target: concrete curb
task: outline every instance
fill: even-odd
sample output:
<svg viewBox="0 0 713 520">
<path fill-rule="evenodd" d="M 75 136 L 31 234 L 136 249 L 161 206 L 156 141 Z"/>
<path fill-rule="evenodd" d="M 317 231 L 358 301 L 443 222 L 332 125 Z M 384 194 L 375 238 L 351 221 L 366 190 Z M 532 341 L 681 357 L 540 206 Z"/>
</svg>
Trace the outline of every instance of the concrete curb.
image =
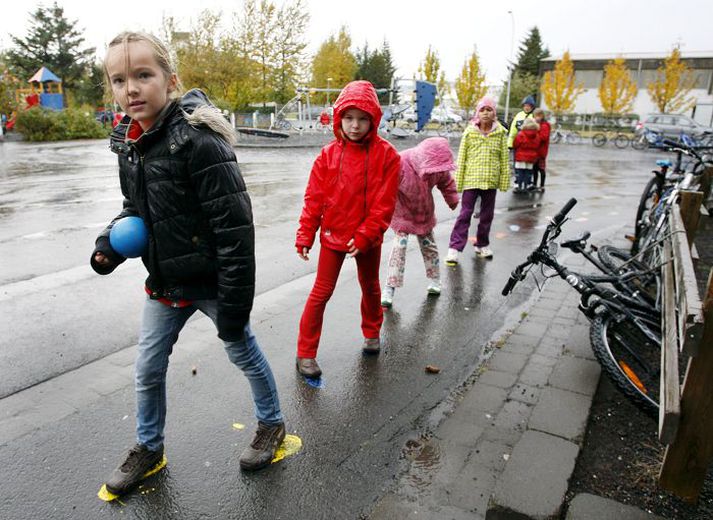
<svg viewBox="0 0 713 520">
<path fill-rule="evenodd" d="M 441 463 L 433 470 L 425 470 L 412 464 L 395 489 L 378 501 L 370 516 L 372 520 L 399 518 L 474 518 L 491 520 L 560 519 L 568 486 L 580 449 L 601 370 L 592 353 L 589 340 L 589 323 L 576 309 L 579 295 L 560 280 L 554 280 L 534 303 L 510 335 L 496 343 L 497 347 L 452 412 L 423 443 L 423 450 L 439 453 Z M 573 519 L 606 518 L 638 518 L 638 516 L 609 516 L 598 512 L 604 499 L 590 495 L 573 503 Z M 568 259 L 567 266 L 585 266 L 586 259 L 576 256 Z M 608 511 L 629 511 L 628 507 L 609 500 Z M 419 482 L 415 493 L 413 482 Z"/>
</svg>

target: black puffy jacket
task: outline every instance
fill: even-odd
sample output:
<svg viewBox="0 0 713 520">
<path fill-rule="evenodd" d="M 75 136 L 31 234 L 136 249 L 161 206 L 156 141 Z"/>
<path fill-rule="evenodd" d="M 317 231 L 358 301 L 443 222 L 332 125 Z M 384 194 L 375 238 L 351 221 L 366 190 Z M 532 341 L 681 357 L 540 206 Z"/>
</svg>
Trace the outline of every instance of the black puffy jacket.
<svg viewBox="0 0 713 520">
<path fill-rule="evenodd" d="M 183 300 L 218 299 L 218 336 L 227 341 L 241 340 L 253 304 L 255 285 L 254 232 L 250 199 L 240 173 L 234 151 L 225 137 L 216 132 L 226 132 L 225 125 L 216 124 L 220 116 L 203 92 L 192 89 L 179 100 L 168 105 L 152 128 L 135 141 L 126 140 L 130 121 L 127 117 L 115 129 L 111 137 L 111 149 L 118 154 L 121 189 L 124 196 L 123 210 L 98 237 L 94 253 L 101 252 L 112 262 L 112 266 L 101 266 L 91 259 L 92 266 L 99 274 L 109 274 L 125 259 L 112 249 L 108 238 L 112 226 L 117 220 L 130 215 L 141 216 L 149 231 L 149 247 L 142 260 L 149 273 L 146 284 L 153 298 Z"/>
</svg>

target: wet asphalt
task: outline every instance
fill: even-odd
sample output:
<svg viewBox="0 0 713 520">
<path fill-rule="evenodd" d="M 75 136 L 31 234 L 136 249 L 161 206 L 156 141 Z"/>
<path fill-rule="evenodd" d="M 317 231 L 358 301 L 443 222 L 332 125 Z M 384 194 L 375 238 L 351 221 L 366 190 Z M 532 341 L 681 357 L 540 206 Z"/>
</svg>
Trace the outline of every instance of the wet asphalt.
<svg viewBox="0 0 713 520">
<path fill-rule="evenodd" d="M 241 474 L 236 460 L 255 426 L 247 380 L 228 362 L 212 330 L 204 339 L 216 348 L 169 369 L 169 410 L 166 440 L 169 468 L 146 482 L 146 487 L 112 504 L 101 502 L 95 495 L 101 483 L 133 441 L 133 390 L 129 386 L 74 414 L 0 446 L 4 479 L 0 492 L 0 518 L 286 518 L 358 518 L 391 483 L 402 467 L 401 449 L 407 439 L 431 427 L 447 407 L 447 397 L 476 367 L 485 345 L 515 323 L 535 288 L 528 280 L 508 299 L 499 295 L 511 268 L 522 260 L 539 239 L 546 221 L 573 195 L 580 200 L 562 238 L 584 230 L 604 233 L 631 222 L 640 193 L 658 154 L 557 144 L 551 148 L 547 189 L 544 194 L 499 194 L 491 236 L 494 260 L 475 259 L 469 247 L 458 267 L 442 267 L 443 294 L 437 298 L 425 296 L 426 281 L 416 243 L 409 247 L 405 287 L 396 291 L 393 310 L 387 311 L 383 330 L 384 352 L 376 358 L 360 354 L 359 290 L 353 271 L 348 272 L 328 305 L 319 357 L 324 374 L 324 388 L 311 388 L 294 370 L 295 337 L 306 291 L 294 291 L 289 303 L 270 315 L 253 316 L 254 330 L 273 367 L 289 431 L 303 439 L 303 451 L 256 474 Z M 87 265 L 95 236 L 122 205 L 114 158 L 101 140 L 43 145 L 10 142 L 0 145 L 0 298 L 4 303 L 0 321 L 0 398 L 130 346 L 136 343 L 144 273 L 139 261 L 127 261 L 110 277 L 98 277 Z M 296 258 L 292 245 L 304 187 L 317 148 L 277 150 L 238 149 L 239 160 L 252 198 L 256 224 L 257 290 L 261 295 L 280 290 L 288 283 L 314 276 L 316 253 L 308 264 Z M 437 241 L 443 256 L 455 216 L 437 195 Z M 388 233 L 382 256 L 382 277 L 391 237 Z M 425 374 L 427 363 L 442 368 L 439 375 Z M 232 428 L 236 422 L 248 425 L 244 431 Z"/>
</svg>

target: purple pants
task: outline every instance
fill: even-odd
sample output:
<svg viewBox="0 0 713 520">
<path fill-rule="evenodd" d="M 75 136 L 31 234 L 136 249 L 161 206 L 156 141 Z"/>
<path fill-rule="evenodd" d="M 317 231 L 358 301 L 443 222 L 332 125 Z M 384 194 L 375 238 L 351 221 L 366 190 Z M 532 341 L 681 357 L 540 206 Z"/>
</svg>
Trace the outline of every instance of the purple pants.
<svg viewBox="0 0 713 520">
<path fill-rule="evenodd" d="M 462 252 L 468 239 L 468 233 L 476 201 L 480 196 L 481 200 L 480 214 L 477 231 L 476 242 L 476 246 L 483 247 L 489 245 L 489 234 L 494 214 L 495 201 L 497 189 L 480 190 L 482 189 L 468 189 L 463 191 L 461 199 L 461 211 L 454 225 L 450 239 L 449 247 Z"/>
</svg>

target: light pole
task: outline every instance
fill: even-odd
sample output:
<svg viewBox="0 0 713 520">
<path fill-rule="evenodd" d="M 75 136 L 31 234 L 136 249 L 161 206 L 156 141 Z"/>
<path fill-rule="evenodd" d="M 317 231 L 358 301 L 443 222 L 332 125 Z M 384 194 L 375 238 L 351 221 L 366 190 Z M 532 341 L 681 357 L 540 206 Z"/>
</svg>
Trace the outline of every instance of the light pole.
<svg viewBox="0 0 713 520">
<path fill-rule="evenodd" d="M 327 106 L 330 106 L 330 84 L 333 79 L 334 78 L 328 77 L 327 80 Z"/>
<path fill-rule="evenodd" d="M 511 45 L 509 62 L 508 73 L 507 92 L 506 96 L 505 115 L 505 122 L 507 123 L 509 119 L 509 109 L 511 86 L 511 82 L 513 70 L 512 69 L 512 64 L 514 44 L 514 38 L 515 26 L 514 15 L 511 9 L 507 12 L 510 14 L 511 20 Z"/>
</svg>

